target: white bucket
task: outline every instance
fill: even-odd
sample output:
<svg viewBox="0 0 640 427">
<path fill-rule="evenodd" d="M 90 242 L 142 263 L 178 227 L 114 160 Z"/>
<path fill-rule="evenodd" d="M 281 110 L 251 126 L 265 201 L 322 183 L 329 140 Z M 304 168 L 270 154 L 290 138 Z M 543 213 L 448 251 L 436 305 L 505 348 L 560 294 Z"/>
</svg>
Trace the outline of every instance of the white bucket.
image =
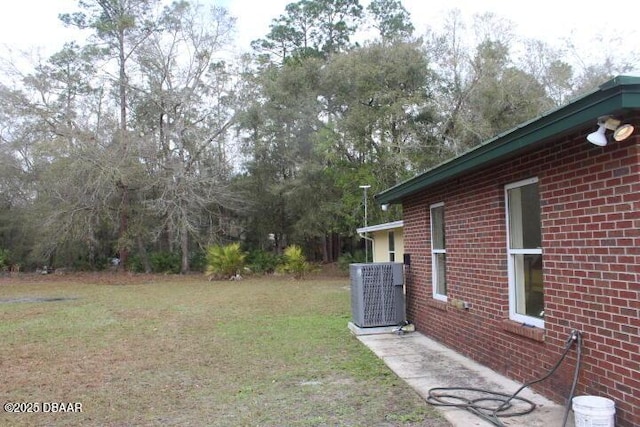
<svg viewBox="0 0 640 427">
<path fill-rule="evenodd" d="M 614 427 L 615 423 L 615 403 L 612 399 L 594 396 L 580 396 L 572 398 L 572 408 L 574 412 L 575 423 L 575 427 Z"/>
</svg>

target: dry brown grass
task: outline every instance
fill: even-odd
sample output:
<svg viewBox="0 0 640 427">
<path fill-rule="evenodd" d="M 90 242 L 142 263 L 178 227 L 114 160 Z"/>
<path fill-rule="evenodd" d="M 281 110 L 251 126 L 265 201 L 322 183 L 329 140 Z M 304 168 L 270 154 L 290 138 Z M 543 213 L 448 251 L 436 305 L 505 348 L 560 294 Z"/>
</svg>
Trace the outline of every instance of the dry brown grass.
<svg viewBox="0 0 640 427">
<path fill-rule="evenodd" d="M 349 298 L 348 278 L 312 279 L 298 282 L 285 278 L 250 279 L 238 282 L 209 282 L 201 276 L 133 276 L 123 275 L 27 276 L 0 279 L 0 330 L 2 334 L 0 369 L 3 374 L 0 402 L 82 402 L 83 413 L 0 414 L 0 425 L 25 426 L 44 425 L 175 426 L 441 426 L 448 425 L 348 332 Z M 52 298 L 49 302 L 28 298 Z"/>
</svg>

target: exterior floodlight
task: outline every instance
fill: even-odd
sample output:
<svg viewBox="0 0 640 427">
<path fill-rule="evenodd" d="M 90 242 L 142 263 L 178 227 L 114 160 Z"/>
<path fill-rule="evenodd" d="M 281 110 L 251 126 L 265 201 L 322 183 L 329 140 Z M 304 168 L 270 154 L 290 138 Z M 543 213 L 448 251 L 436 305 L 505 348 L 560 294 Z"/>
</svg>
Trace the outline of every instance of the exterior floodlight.
<svg viewBox="0 0 640 427">
<path fill-rule="evenodd" d="M 382 204 L 381 207 L 381 208 L 383 211 L 387 211 L 389 209 L 389 205 L 387 202 L 386 204 Z"/>
<path fill-rule="evenodd" d="M 592 143 L 599 146 L 603 146 L 607 145 L 606 129 L 613 131 L 613 139 L 616 141 L 622 141 L 628 138 L 634 131 L 634 126 L 630 124 L 621 124 L 621 121 L 609 115 L 604 116 L 600 116 L 597 123 L 599 127 L 597 131 L 591 133 L 587 136 L 587 140 Z"/>
<path fill-rule="evenodd" d="M 617 141 L 622 141 L 628 138 L 632 134 L 634 130 L 634 126 L 630 124 L 625 124 L 623 125 L 618 127 L 614 132 L 613 138 Z"/>
<path fill-rule="evenodd" d="M 599 127 L 597 131 L 591 133 L 587 136 L 587 140 L 593 144 L 600 146 L 607 146 L 607 139 L 605 133 L 606 127 L 604 123 L 599 123 Z"/>
</svg>

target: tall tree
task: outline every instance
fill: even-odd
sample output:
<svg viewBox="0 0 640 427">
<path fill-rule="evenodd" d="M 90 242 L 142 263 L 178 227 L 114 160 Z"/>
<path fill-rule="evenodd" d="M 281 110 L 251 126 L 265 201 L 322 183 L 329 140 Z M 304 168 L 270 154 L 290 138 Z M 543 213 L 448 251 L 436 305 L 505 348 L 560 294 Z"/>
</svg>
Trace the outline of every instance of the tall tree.
<svg viewBox="0 0 640 427">
<path fill-rule="evenodd" d="M 276 57 L 281 63 L 292 57 L 319 56 L 319 52 L 318 47 L 313 44 L 312 36 L 312 32 L 315 25 L 313 16 L 310 11 L 311 7 L 311 2 L 303 0 L 296 3 L 290 3 L 285 8 L 286 14 L 274 19 L 270 26 L 270 31 L 265 38 L 256 40 L 252 42 L 252 47 L 259 52 L 265 52 Z"/>
<path fill-rule="evenodd" d="M 408 41 L 412 36 L 415 28 L 411 22 L 410 15 L 399 0 L 372 0 L 367 7 L 367 11 L 372 15 L 374 23 L 373 26 L 378 30 L 379 34 L 383 41 L 395 41 L 393 40 Z"/>
<path fill-rule="evenodd" d="M 292 189 L 296 186 L 301 174 L 313 155 L 313 140 L 314 134 L 321 124 L 319 118 L 319 106 L 317 102 L 317 88 L 323 60 L 308 57 L 305 61 L 287 63 L 284 67 L 271 66 L 261 71 L 256 81 L 258 93 L 242 114 L 240 124 L 243 129 L 245 154 L 250 159 L 246 166 L 247 174 L 243 181 L 246 188 L 254 194 L 253 203 L 254 215 L 248 221 L 254 225 L 254 235 L 262 237 L 256 244 L 263 244 L 269 234 L 274 234 L 276 250 L 281 250 L 291 241 L 294 225 L 299 217 L 299 213 L 292 202 L 294 196 Z"/>
<path fill-rule="evenodd" d="M 434 75 L 430 72 L 426 57 L 419 44 L 397 42 L 391 45 L 386 43 L 372 44 L 359 49 L 355 49 L 344 55 L 334 57 L 324 69 L 321 97 L 328 123 L 321 144 L 327 162 L 331 162 L 334 177 L 342 193 L 347 195 L 342 204 L 347 210 L 344 214 L 353 219 L 356 208 L 362 198 L 356 183 L 373 185 L 372 194 L 394 184 L 427 166 L 437 164 L 447 153 L 441 146 L 434 130 L 435 118 L 430 88 L 434 83 Z"/>
<path fill-rule="evenodd" d="M 322 98 L 326 106 L 326 112 L 335 124 L 335 128 L 342 136 L 332 149 L 337 151 L 343 159 L 358 163 L 375 162 L 393 162 L 397 171 L 411 170 L 419 156 L 431 156 L 424 147 L 418 149 L 419 136 L 414 127 L 417 123 L 430 121 L 433 107 L 430 92 L 435 76 L 430 72 L 426 58 L 419 44 L 398 42 L 392 45 L 380 43 L 372 44 L 352 51 L 348 54 L 333 58 L 329 63 L 324 73 Z"/>
<path fill-rule="evenodd" d="M 543 85 L 551 103 L 548 108 L 558 107 L 565 104 L 570 97 L 573 96 L 574 90 L 573 86 L 574 68 L 564 58 L 563 52 L 557 48 L 553 48 L 546 43 L 539 40 L 525 40 L 524 44 L 526 53 L 523 58 L 521 68 L 532 76 Z"/>
<path fill-rule="evenodd" d="M 21 90 L 14 90 L 12 96 L 7 98 L 14 108 L 20 108 L 21 114 L 15 121 L 20 125 L 9 132 L 15 143 L 14 148 L 23 160 L 22 170 L 31 177 L 31 213 L 25 217 L 38 223 L 36 244 L 32 249 L 33 256 L 48 264 L 59 249 L 74 242 L 82 242 L 90 263 L 95 260 L 99 228 L 111 224 L 104 220 L 110 217 L 108 189 L 113 189 L 112 180 L 119 157 L 105 158 L 109 144 L 104 144 L 99 130 L 102 101 L 101 90 L 92 87 L 95 76 L 93 67 L 87 60 L 86 52 L 74 44 L 69 44 L 52 56 L 48 62 L 37 66 L 34 72 L 23 79 Z"/>
<path fill-rule="evenodd" d="M 443 34 L 432 33 L 426 42 L 428 55 L 434 65 L 435 72 L 440 76 L 436 99 L 442 115 L 440 120 L 443 124 L 440 134 L 443 142 L 455 152 L 459 153 L 542 112 L 552 104 L 544 88 L 534 76 L 518 68 L 511 56 L 513 37 L 510 23 L 491 14 L 475 16 L 473 37 L 469 37 L 469 31 L 462 19 L 460 11 L 454 10 L 448 16 Z"/>
<path fill-rule="evenodd" d="M 177 241 L 181 254 L 181 272 L 189 272 L 190 240 L 200 240 L 202 222 L 209 223 L 217 218 L 216 212 L 221 208 L 233 208 L 237 200 L 228 188 L 228 179 L 231 169 L 225 148 L 226 134 L 233 121 L 234 94 L 228 66 L 215 58 L 229 42 L 234 22 L 225 9 L 213 7 L 208 14 L 200 7 L 181 1 L 166 8 L 161 21 L 163 32 L 151 35 L 138 50 L 136 58 L 147 81 L 144 90 L 139 91 L 135 98 L 135 125 L 139 132 L 156 143 L 155 153 L 145 159 L 152 186 L 145 200 L 152 213 L 160 219 L 154 234 L 168 233 L 170 245 Z"/>
<path fill-rule="evenodd" d="M 314 31 L 313 36 L 315 43 L 325 55 L 343 51 L 350 45 L 350 38 L 357 30 L 363 16 L 363 9 L 358 0 L 316 0 L 311 2 L 311 11 L 313 18 L 318 24 L 318 29 Z"/>
<path fill-rule="evenodd" d="M 29 213 L 29 209 L 36 178 L 30 156 L 35 143 L 30 137 L 31 122 L 24 118 L 24 110 L 12 102 L 16 97 L 15 91 L 5 86 L 0 84 L 0 232 L 0 249 L 10 250 L 14 262 L 24 262 L 28 255 L 33 244 L 32 237 L 26 219 Z"/>
<path fill-rule="evenodd" d="M 551 103 L 542 85 L 532 76 L 514 66 L 510 61 L 508 47 L 500 42 L 486 40 L 478 46 L 472 65 L 477 76 L 481 76 L 474 90 L 469 96 L 468 101 L 466 118 L 474 131 L 467 134 L 471 145 L 478 144 L 501 132 L 508 130 L 548 109 Z"/>
<path fill-rule="evenodd" d="M 129 80 L 129 66 L 132 56 L 143 42 L 157 29 L 157 22 L 153 14 L 154 8 L 160 0 L 79 0 L 78 4 L 82 11 L 60 15 L 60 19 L 66 24 L 82 29 L 93 29 L 96 38 L 95 42 L 101 53 L 108 57 L 115 58 L 118 71 L 116 81 L 118 93 L 117 100 L 119 108 L 119 127 L 118 140 L 121 158 L 130 160 L 128 117 L 129 113 L 128 104 L 128 99 L 131 88 Z M 121 193 L 119 236 L 118 250 L 121 263 L 126 267 L 131 244 L 128 233 L 130 209 L 130 184 L 126 176 L 119 176 L 115 184 Z"/>
<path fill-rule="evenodd" d="M 269 33 L 263 38 L 252 41 L 252 46 L 255 51 L 267 56 L 272 62 L 281 63 L 294 58 L 323 57 L 343 51 L 350 46 L 350 38 L 356 31 L 363 18 L 363 9 L 357 0 L 301 0 L 295 3 L 288 4 L 285 9 L 286 13 L 273 20 Z"/>
</svg>

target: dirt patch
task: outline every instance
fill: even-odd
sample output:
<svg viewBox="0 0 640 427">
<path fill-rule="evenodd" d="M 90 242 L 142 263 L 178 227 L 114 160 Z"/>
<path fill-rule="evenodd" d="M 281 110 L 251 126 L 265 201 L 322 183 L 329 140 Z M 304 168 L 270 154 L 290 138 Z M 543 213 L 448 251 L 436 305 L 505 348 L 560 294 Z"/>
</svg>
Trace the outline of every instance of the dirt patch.
<svg viewBox="0 0 640 427">
<path fill-rule="evenodd" d="M 0 304 L 21 303 L 27 303 L 48 302 L 56 302 L 74 300 L 79 299 L 75 297 L 21 297 L 23 298 L 0 299 Z"/>
<path fill-rule="evenodd" d="M 202 279 L 203 275 L 196 273 L 185 275 L 147 274 L 139 273 L 116 272 L 74 272 L 70 273 L 60 274 L 55 273 L 51 274 L 21 273 L 15 273 L 8 276 L 0 277 L 0 285 L 19 284 L 41 284 L 45 283 L 58 284 L 71 284 L 75 283 L 80 284 L 115 285 L 138 285 L 163 282 L 180 282 L 197 280 Z"/>
</svg>

